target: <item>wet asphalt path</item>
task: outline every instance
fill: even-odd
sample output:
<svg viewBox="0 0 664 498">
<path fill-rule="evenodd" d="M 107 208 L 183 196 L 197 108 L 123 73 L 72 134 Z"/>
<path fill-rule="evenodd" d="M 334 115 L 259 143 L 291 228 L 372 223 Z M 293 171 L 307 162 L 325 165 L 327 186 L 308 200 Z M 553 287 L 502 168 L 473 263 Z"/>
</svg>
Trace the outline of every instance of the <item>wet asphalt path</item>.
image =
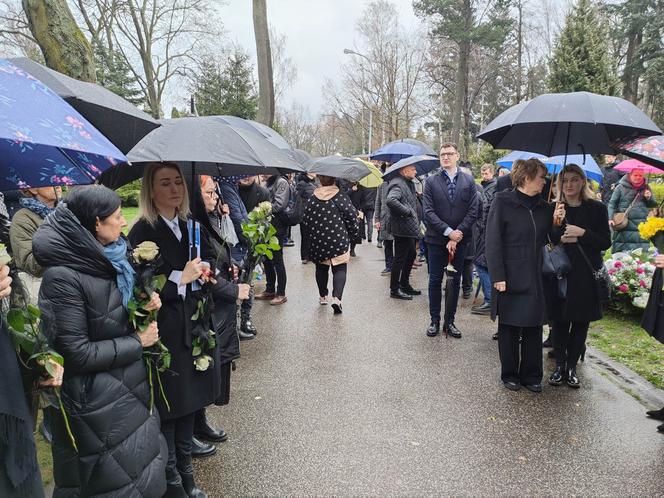
<svg viewBox="0 0 664 498">
<path fill-rule="evenodd" d="M 232 381 L 231 405 L 208 409 L 209 417 L 228 431 L 230 440 L 219 445 L 217 456 L 195 462 L 198 482 L 212 497 L 231 495 L 515 495 L 664 496 L 664 436 L 656 432 L 657 422 L 644 418 L 644 407 L 589 365 L 580 366 L 581 390 L 545 385 L 543 395 L 505 390 L 500 382 L 497 343 L 490 338 L 496 328 L 489 319 L 469 314 L 470 301 L 463 301 L 456 322 L 465 335 L 461 340 L 425 337 L 428 315 L 426 294 L 408 303 L 388 298 L 388 277 L 381 277 L 382 251 L 365 242 L 350 264 L 342 316 L 333 316 L 331 308 L 319 306 L 313 264 L 301 265 L 298 247 L 285 249 L 288 275 L 288 303 L 279 307 L 256 301 L 254 319 L 259 331 L 258 339 L 242 343 L 242 355 Z M 414 271 L 413 286 L 426 290 L 425 267 Z M 553 366 L 546 361 L 545 373 Z"/>
</svg>

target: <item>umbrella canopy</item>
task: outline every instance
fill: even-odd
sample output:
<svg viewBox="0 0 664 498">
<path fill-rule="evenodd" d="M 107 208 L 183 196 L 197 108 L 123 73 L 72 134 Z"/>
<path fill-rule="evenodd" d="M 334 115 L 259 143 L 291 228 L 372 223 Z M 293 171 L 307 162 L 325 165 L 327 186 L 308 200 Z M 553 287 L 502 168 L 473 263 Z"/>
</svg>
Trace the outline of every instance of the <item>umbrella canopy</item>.
<svg viewBox="0 0 664 498">
<path fill-rule="evenodd" d="M 543 161 L 551 174 L 556 174 L 560 172 L 565 164 L 575 164 L 581 167 L 587 177 L 600 183 L 602 182 L 603 174 L 596 162 L 590 155 L 570 155 L 566 157 L 564 155 L 547 158 Z"/>
<path fill-rule="evenodd" d="M 419 155 L 405 158 L 392 165 L 384 172 L 382 176 L 384 180 L 389 180 L 398 174 L 398 171 L 406 166 L 415 165 L 417 169 L 417 175 L 420 176 L 426 174 L 440 166 L 440 163 L 438 159 L 427 155 Z"/>
<path fill-rule="evenodd" d="M 127 158 L 80 114 L 39 80 L 6 60 L 0 59 L 0 187 L 1 191 L 56 185 L 90 184 L 105 170 L 121 162 L 126 162 Z"/>
<path fill-rule="evenodd" d="M 290 145 L 281 135 L 271 128 L 261 123 L 251 120 L 246 120 L 237 116 L 221 115 L 222 116 L 214 116 L 223 122 L 236 128 L 242 129 L 259 135 L 276 147 L 285 150 L 292 151 L 293 149 Z"/>
<path fill-rule="evenodd" d="M 517 160 L 526 160 L 531 158 L 535 158 L 544 161 L 547 157 L 544 155 L 532 152 L 521 151 L 515 150 L 497 160 L 496 163 L 498 166 L 507 168 L 511 170 L 513 163 Z"/>
<path fill-rule="evenodd" d="M 636 169 L 641 169 L 647 174 L 660 174 L 664 173 L 661 169 L 650 165 L 640 161 L 636 159 L 630 159 L 623 161 L 616 166 L 615 167 L 616 170 L 626 172 L 630 172 Z"/>
<path fill-rule="evenodd" d="M 300 165 L 305 166 L 312 158 L 311 154 L 301 149 L 295 149 L 288 155 L 291 155 Z"/>
<path fill-rule="evenodd" d="M 417 155 L 427 155 L 436 156 L 436 154 L 430 146 L 416 139 L 405 138 L 388 143 L 382 146 L 368 157 L 373 160 L 384 161 L 391 163 L 395 163 L 404 158 Z"/>
<path fill-rule="evenodd" d="M 614 147 L 617 151 L 663 170 L 664 170 L 664 136 L 658 135 L 656 136 L 632 138 L 621 142 L 615 143 Z"/>
<path fill-rule="evenodd" d="M 550 156 L 566 154 L 613 153 L 612 142 L 634 135 L 650 136 L 662 133 L 652 120 L 633 104 L 621 98 L 599 95 L 587 92 L 576 92 L 561 94 L 545 94 L 507 109 L 490 123 L 478 136 L 495 147 L 536 152 Z"/>
<path fill-rule="evenodd" d="M 383 182 L 382 173 L 372 162 L 361 160 L 369 169 L 371 173 L 360 180 L 359 183 L 362 186 L 366 188 L 376 188 L 380 186 Z"/>
<path fill-rule="evenodd" d="M 308 172 L 340 179 L 344 179 L 353 182 L 359 181 L 372 172 L 363 161 L 358 159 L 353 159 L 341 156 L 334 155 L 325 157 L 313 158 L 307 163 L 306 168 Z"/>
<path fill-rule="evenodd" d="M 159 126 L 158 122 L 150 116 L 116 94 L 99 85 L 80 81 L 46 67 L 26 58 L 8 59 L 13 64 L 35 77 L 64 99 L 109 139 L 115 145 L 126 154 L 136 143 L 151 131 Z"/>
<path fill-rule="evenodd" d="M 263 138 L 254 133 L 228 125 L 215 117 L 192 117 L 162 120 L 162 126 L 154 130 L 140 141 L 128 154 L 133 165 L 115 168 L 103 176 L 102 183 L 112 188 L 116 188 L 129 182 L 142 177 L 144 165 L 150 162 L 174 162 L 179 164 L 186 176 L 194 166 L 196 174 L 226 175 L 249 174 L 279 174 L 285 171 L 305 171 L 302 167 L 296 164 L 290 157 Z"/>
</svg>

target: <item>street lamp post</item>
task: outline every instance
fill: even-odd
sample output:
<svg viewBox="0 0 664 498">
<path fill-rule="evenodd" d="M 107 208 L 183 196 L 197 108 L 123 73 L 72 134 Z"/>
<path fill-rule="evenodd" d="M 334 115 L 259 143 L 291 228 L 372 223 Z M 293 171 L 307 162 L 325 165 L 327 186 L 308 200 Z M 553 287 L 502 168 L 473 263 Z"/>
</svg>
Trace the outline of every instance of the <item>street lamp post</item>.
<svg viewBox="0 0 664 498">
<path fill-rule="evenodd" d="M 369 115 L 368 138 L 368 154 L 370 154 L 372 149 L 372 107 L 368 105 L 369 109 Z M 349 55 L 356 55 L 361 57 L 365 59 L 371 66 L 372 60 L 365 55 L 361 53 L 345 48 L 343 51 L 344 54 Z"/>
</svg>

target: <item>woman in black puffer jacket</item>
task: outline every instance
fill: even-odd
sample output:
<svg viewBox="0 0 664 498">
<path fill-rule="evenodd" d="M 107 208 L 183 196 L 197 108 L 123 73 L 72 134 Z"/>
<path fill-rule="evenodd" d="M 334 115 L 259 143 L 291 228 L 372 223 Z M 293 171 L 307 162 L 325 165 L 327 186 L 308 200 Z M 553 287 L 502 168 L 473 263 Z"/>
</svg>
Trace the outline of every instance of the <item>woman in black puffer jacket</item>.
<svg viewBox="0 0 664 498">
<path fill-rule="evenodd" d="M 33 253 L 41 266 L 46 268 L 40 292 L 39 303 L 52 347 L 64 357 L 66 367 L 61 394 L 78 451 L 74 451 L 61 416 L 55 416 L 53 422 L 54 497 L 76 496 L 161 497 L 166 490 L 165 469 L 167 450 L 156 409 L 150 413 L 150 394 L 146 368 L 142 358 L 144 348 L 153 344 L 158 339 L 156 322 L 143 332 L 137 333 L 130 328 L 126 307 L 133 285 L 133 273 L 126 260 L 127 246 L 120 232 L 126 224 L 120 209 L 120 198 L 112 191 L 100 185 L 75 189 L 67 199 L 40 227 L 33 238 Z M 156 296 L 150 305 L 154 310 L 161 305 Z"/>
</svg>

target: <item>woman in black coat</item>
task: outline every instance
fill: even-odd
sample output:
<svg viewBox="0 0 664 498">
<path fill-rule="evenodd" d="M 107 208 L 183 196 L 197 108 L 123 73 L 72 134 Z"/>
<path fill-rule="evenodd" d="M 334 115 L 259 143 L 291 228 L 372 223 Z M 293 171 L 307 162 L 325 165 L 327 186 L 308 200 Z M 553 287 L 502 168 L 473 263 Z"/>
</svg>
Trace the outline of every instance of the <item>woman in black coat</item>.
<svg viewBox="0 0 664 498">
<path fill-rule="evenodd" d="M 63 205 L 47 218 L 34 235 L 33 248 L 35 259 L 45 270 L 39 296 L 39 305 L 52 347 L 63 356 L 66 366 L 61 395 L 77 448 L 73 448 L 60 412 L 54 411 L 52 422 L 55 496 L 132 496 L 161 497 L 166 489 L 165 470 L 167 455 L 166 443 L 160 431 L 159 416 L 156 410 L 151 413 L 149 384 L 142 348 L 152 346 L 158 339 L 158 330 L 155 322 L 143 332 L 136 332 L 129 324 L 127 306 L 133 289 L 134 273 L 126 258 L 127 244 L 120 232 L 126 224 L 120 208 L 120 199 L 115 192 L 101 186 L 88 186 L 72 191 Z M 155 294 L 149 308 L 158 309 L 160 300 Z"/>
<path fill-rule="evenodd" d="M 340 314 L 342 310 L 341 302 L 347 274 L 347 264 L 350 258 L 349 247 L 350 242 L 360 236 L 357 218 L 358 213 L 347 196 L 335 184 L 335 178 L 318 175 L 322 187 L 317 188 L 305 207 L 303 225 L 311 235 L 310 258 L 316 265 L 316 280 L 319 291 L 319 304 L 324 305 L 328 304 L 328 276 L 331 267 L 333 276 L 332 307 L 335 314 Z"/>
<path fill-rule="evenodd" d="M 199 410 L 213 403 L 218 396 L 219 383 L 214 368 L 198 369 L 194 364 L 192 353 L 192 331 L 194 324 L 191 319 L 194 314 L 201 296 L 201 283 L 206 283 L 203 260 L 211 264 L 215 259 L 203 232 L 201 239 L 201 258 L 191 258 L 189 240 L 187 218 L 189 211 L 188 193 L 179 167 L 171 163 L 150 163 L 145 169 L 141 188 L 138 220 L 129 231 L 129 239 L 134 246 L 144 241 L 153 241 L 159 246 L 161 261 L 159 273 L 167 276 L 168 280 L 161 292 L 162 306 L 157 317 L 162 341 L 171 353 L 171 366 L 161 377 L 164 391 L 170 407 L 169 411 L 159 395 L 155 396 L 162 421 L 162 430 L 168 444 L 168 460 L 166 471 L 169 497 L 206 496 L 194 483 L 191 453 L 195 414 Z"/>
<path fill-rule="evenodd" d="M 549 378 L 549 384 L 557 386 L 566 381 L 570 387 L 579 388 L 580 383 L 576 373 L 576 365 L 584 349 L 590 322 L 602 319 L 602 309 L 598 294 L 593 272 L 601 268 L 603 264 L 602 251 L 609 249 L 611 245 L 611 237 L 608 221 L 608 212 L 605 205 L 596 200 L 582 169 L 574 164 L 567 164 L 557 178 L 558 201 L 564 203 L 566 215 L 565 222 L 561 229 L 561 239 L 571 263 L 572 268 L 566 277 L 567 281 L 567 294 L 565 299 L 558 299 L 557 282 L 547 281 L 547 301 L 549 318 L 553 325 L 553 343 L 556 360 L 556 368 Z"/>
<path fill-rule="evenodd" d="M 546 182 L 546 167 L 536 159 L 517 161 L 512 171 L 512 180 L 516 189 L 496 194 L 489 213 L 486 231 L 486 256 L 490 276 L 496 291 L 492 297 L 492 318 L 498 317 L 498 336 L 501 365 L 501 378 L 506 388 L 517 391 L 522 385 L 533 392 L 542 392 L 542 326 L 546 321 L 546 309 L 544 301 L 541 252 L 552 226 L 554 208 L 539 196 Z"/>
<path fill-rule="evenodd" d="M 218 215 L 219 199 L 215 182 L 211 176 L 200 176 L 200 181 L 195 183 L 195 189 L 191 204 L 194 219 L 200 222 L 206 234 L 215 257 L 214 263 L 216 284 L 213 289 L 214 306 L 211 315 L 216 338 L 216 348 L 214 362 L 214 367 L 219 385 L 219 396 L 215 401 L 215 405 L 221 406 L 229 404 L 231 371 L 231 362 L 240 356 L 239 338 L 237 331 L 237 299 L 243 300 L 248 298 L 250 288 L 248 284 L 233 284 L 235 271 L 232 266 L 230 250 L 222 235 L 221 228 L 221 219 Z M 228 438 L 223 428 L 215 429 L 207 422 L 205 407 L 196 412 L 194 433 L 197 438 L 220 443 Z"/>
</svg>

